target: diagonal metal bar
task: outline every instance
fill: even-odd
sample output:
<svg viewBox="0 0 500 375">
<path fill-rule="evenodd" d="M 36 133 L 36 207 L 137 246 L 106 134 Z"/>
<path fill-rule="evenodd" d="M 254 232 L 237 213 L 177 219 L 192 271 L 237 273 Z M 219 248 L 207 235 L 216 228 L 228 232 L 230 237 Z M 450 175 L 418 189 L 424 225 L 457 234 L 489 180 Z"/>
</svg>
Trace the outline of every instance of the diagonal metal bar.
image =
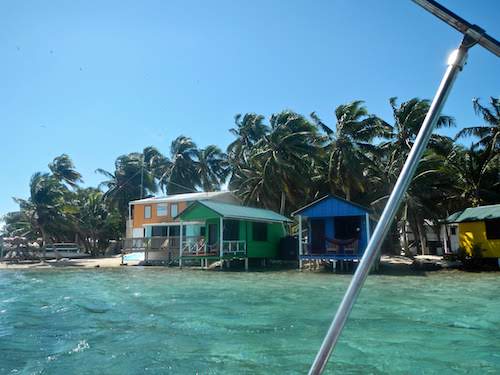
<svg viewBox="0 0 500 375">
<path fill-rule="evenodd" d="M 392 192 L 357 269 L 343 298 L 321 346 L 309 371 L 310 375 L 322 373 L 338 340 L 352 308 L 371 269 L 384 239 L 389 229 L 405 193 L 412 179 L 421 157 L 426 148 L 431 135 L 449 93 L 458 74 L 464 65 L 469 46 L 463 42 L 454 59 L 447 69 L 424 121 Z"/>
<path fill-rule="evenodd" d="M 500 43 L 492 37 L 487 34 L 483 29 L 476 25 L 471 24 L 453 12 L 433 0 L 412 0 L 417 4 L 463 34 L 471 37 L 480 45 L 494 54 L 498 57 L 500 57 Z"/>
<path fill-rule="evenodd" d="M 309 375 L 314 375 L 322 373 L 346 323 L 348 317 L 375 260 L 386 235 L 415 172 L 422 155 L 426 148 L 430 137 L 455 80 L 465 64 L 468 49 L 477 43 L 496 55 L 500 56 L 500 43 L 486 34 L 484 30 L 477 26 L 469 23 L 433 0 L 412 0 L 462 33 L 464 37 L 460 46 L 450 57 L 447 69 L 417 136 L 414 144 L 403 167 L 400 175 L 390 196 L 358 267 L 342 300 L 320 348 L 309 371 Z"/>
</svg>

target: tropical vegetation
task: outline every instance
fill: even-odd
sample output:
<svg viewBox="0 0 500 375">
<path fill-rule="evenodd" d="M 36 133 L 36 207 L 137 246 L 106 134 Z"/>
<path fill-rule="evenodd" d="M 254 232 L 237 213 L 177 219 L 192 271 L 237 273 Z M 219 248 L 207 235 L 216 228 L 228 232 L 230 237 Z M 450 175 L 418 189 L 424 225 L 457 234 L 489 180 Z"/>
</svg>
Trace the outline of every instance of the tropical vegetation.
<svg viewBox="0 0 500 375">
<path fill-rule="evenodd" d="M 97 169 L 104 179 L 97 188 L 82 187 L 82 178 L 67 155 L 58 156 L 49 165 L 50 173 L 35 172 L 30 182 L 30 196 L 26 199 L 15 198 L 20 210 L 3 216 L 5 235 L 19 235 L 34 239 L 41 238 L 44 242 L 70 240 L 82 243 L 90 254 L 101 253 L 111 240 L 123 237 L 129 201 L 159 194 L 175 194 L 198 191 L 209 191 L 227 188 L 235 192 L 246 204 L 272 209 L 286 214 L 326 194 L 334 194 L 361 204 L 372 206 L 375 213 L 379 213 L 395 183 L 430 105 L 429 101 L 416 98 L 401 102 L 392 97 L 389 101 L 393 116 L 389 122 L 369 112 L 364 102 L 359 100 L 337 106 L 332 119 L 322 119 L 314 112 L 307 116 L 288 110 L 273 114 L 268 119 L 257 113 L 238 114 L 230 131 L 234 138 L 225 152 L 214 144 L 201 148 L 189 137 L 182 135 L 174 140 L 166 154 L 152 146 L 117 157 L 113 171 Z M 395 238 L 399 238 L 398 232 L 410 227 L 424 251 L 425 243 L 422 239 L 425 221 L 436 223 L 454 211 L 462 208 L 500 202 L 500 100 L 492 97 L 487 107 L 475 98 L 472 105 L 483 123 L 461 129 L 454 138 L 434 134 L 399 211 L 392 233 Z M 438 128 L 456 126 L 454 117 L 442 115 L 437 124 Z M 397 242 L 388 240 L 388 249 Z M 403 250 L 409 245 L 403 241 Z M 465 146 L 461 141 L 472 143 Z"/>
</svg>

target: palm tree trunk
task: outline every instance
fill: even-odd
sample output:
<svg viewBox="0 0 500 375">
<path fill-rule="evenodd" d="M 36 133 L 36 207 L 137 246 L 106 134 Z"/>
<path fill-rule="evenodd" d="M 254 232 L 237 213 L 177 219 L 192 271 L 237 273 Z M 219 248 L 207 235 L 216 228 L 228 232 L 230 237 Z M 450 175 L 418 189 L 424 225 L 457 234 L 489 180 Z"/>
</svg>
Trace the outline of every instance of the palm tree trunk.
<svg viewBox="0 0 500 375">
<path fill-rule="evenodd" d="M 280 214 L 283 215 L 284 215 L 285 212 L 286 196 L 284 191 L 282 191 L 281 194 L 280 210 Z"/>
<path fill-rule="evenodd" d="M 407 222 L 404 218 L 402 221 L 402 228 L 403 234 L 402 232 L 403 251 L 405 255 L 406 256 L 410 256 L 409 243 L 408 239 Z"/>
<path fill-rule="evenodd" d="M 42 235 L 42 256 L 45 261 L 46 253 L 46 247 L 48 240 L 47 235 L 43 226 L 40 226 L 40 231 Z"/>
<path fill-rule="evenodd" d="M 347 201 L 351 201 L 351 188 L 350 190 L 349 186 L 345 186 L 345 193 L 346 199 Z"/>
<path fill-rule="evenodd" d="M 417 225 L 419 233 L 420 246 L 422 255 L 426 255 L 427 252 L 428 254 L 426 243 L 426 235 L 425 224 L 423 221 L 419 220 L 417 220 Z"/>
<path fill-rule="evenodd" d="M 419 229 L 416 218 L 415 219 L 414 215 L 412 215 L 408 217 L 408 221 L 407 221 L 410 227 L 411 231 L 413 235 L 413 239 L 415 244 L 416 252 L 416 254 L 418 254 L 419 246 L 416 245 L 417 240 L 418 238 L 420 242 L 420 236 Z"/>
</svg>

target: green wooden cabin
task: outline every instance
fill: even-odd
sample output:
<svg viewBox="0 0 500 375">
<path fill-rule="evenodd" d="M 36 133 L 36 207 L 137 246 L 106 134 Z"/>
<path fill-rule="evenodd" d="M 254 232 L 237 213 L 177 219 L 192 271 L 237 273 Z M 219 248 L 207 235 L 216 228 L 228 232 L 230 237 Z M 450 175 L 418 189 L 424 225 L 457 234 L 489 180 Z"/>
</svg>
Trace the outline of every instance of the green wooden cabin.
<svg viewBox="0 0 500 375">
<path fill-rule="evenodd" d="M 200 259 L 202 266 L 208 266 L 209 260 L 225 260 L 240 259 L 245 260 L 245 267 L 248 268 L 248 258 L 254 258 L 267 259 L 277 257 L 280 239 L 287 234 L 286 224 L 292 221 L 291 220 L 275 212 L 268 210 L 212 201 L 202 200 L 194 203 L 184 210 L 176 219 L 180 221 L 182 227 L 184 223 L 199 223 L 201 227 L 200 236 L 185 236 L 181 239 L 180 266 L 183 260 Z"/>
</svg>

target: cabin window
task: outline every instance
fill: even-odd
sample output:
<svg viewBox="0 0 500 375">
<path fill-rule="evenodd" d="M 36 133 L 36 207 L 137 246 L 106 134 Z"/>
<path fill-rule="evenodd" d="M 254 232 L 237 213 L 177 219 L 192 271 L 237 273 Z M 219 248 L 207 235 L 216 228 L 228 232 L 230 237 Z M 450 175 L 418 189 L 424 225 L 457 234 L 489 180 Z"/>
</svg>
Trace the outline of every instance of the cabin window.
<svg viewBox="0 0 500 375">
<path fill-rule="evenodd" d="M 130 219 L 133 220 L 134 218 L 134 207 L 136 206 L 132 205 L 131 204 L 130 211 Z"/>
<path fill-rule="evenodd" d="M 152 231 L 151 236 L 154 237 L 166 237 L 167 235 L 167 226 L 152 226 Z"/>
<path fill-rule="evenodd" d="M 267 223 L 254 222 L 252 223 L 253 235 L 253 240 L 256 241 L 267 241 L 268 229 Z"/>
<path fill-rule="evenodd" d="M 239 221 L 235 220 L 226 220 L 224 221 L 223 230 L 223 239 L 229 241 L 234 241 L 239 240 Z"/>
<path fill-rule="evenodd" d="M 178 205 L 177 203 L 173 203 L 173 205 L 172 203 L 170 208 L 171 212 L 171 215 L 172 217 L 176 217 L 178 214 Z"/>
<path fill-rule="evenodd" d="M 486 232 L 486 236 L 488 240 L 496 240 L 500 239 L 500 219 L 495 219 L 493 220 L 486 220 L 485 222 Z"/>
<path fill-rule="evenodd" d="M 453 226 L 451 228 L 451 235 L 456 235 L 456 228 L 457 227 Z"/>
<path fill-rule="evenodd" d="M 176 226 L 170 226 L 169 229 L 169 235 L 172 237 L 180 237 L 180 226 L 174 225 Z M 186 235 L 186 227 L 184 224 L 183 229 L 183 231 L 182 232 L 184 238 Z"/>
<path fill-rule="evenodd" d="M 151 218 L 151 206 L 144 206 L 144 218 L 147 219 Z"/>
<path fill-rule="evenodd" d="M 157 207 L 157 216 L 168 216 L 168 206 L 165 202 L 164 204 L 158 204 Z"/>
</svg>

